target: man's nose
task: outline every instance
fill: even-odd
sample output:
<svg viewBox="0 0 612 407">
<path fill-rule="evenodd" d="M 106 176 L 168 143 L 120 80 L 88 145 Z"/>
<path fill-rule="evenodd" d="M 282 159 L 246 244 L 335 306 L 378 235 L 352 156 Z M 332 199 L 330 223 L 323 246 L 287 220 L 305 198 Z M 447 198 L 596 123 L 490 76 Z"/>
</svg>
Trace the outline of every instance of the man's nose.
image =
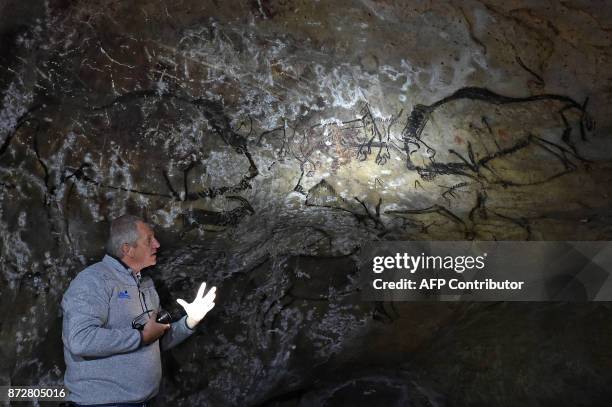
<svg viewBox="0 0 612 407">
<path fill-rule="evenodd" d="M 157 239 L 154 238 L 153 241 L 153 246 L 152 244 L 153 248 L 155 248 L 156 249 L 160 247 L 160 244 Z"/>
</svg>

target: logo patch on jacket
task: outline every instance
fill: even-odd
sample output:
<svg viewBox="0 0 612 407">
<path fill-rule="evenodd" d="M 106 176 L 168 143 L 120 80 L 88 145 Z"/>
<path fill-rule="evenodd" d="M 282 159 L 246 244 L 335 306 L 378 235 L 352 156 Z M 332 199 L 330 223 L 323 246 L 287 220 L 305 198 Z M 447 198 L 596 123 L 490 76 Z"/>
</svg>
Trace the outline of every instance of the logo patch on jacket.
<svg viewBox="0 0 612 407">
<path fill-rule="evenodd" d="M 120 291 L 118 295 L 118 298 L 123 299 L 130 299 L 130 296 L 127 290 L 123 290 L 125 291 Z"/>
</svg>

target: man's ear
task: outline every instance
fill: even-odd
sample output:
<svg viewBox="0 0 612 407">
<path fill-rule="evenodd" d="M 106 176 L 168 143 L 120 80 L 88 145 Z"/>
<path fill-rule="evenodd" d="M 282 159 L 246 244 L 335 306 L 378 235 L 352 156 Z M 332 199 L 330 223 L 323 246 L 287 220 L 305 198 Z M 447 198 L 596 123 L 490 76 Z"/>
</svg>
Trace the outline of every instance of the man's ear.
<svg viewBox="0 0 612 407">
<path fill-rule="evenodd" d="M 123 256 L 121 257 L 130 256 L 132 246 L 131 246 L 127 243 L 123 243 L 121 247 L 122 252 Z"/>
</svg>

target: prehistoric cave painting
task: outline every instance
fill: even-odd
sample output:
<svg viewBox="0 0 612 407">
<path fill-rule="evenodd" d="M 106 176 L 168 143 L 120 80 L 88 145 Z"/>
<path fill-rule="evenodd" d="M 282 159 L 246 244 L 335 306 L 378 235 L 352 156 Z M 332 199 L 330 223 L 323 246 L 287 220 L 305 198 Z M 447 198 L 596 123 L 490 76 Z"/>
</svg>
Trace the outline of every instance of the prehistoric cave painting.
<svg viewBox="0 0 612 407">
<path fill-rule="evenodd" d="M 310 206 L 323 207 L 347 212 L 354 216 L 357 222 L 375 230 L 381 236 L 388 232 L 386 225 L 382 222 L 380 210 L 383 199 L 380 199 L 373 210 L 362 200 L 356 197 L 352 197 L 356 203 L 346 200 L 337 193 L 333 186 L 324 180 L 322 180 L 309 190 L 306 199 L 306 206 Z"/>
<path fill-rule="evenodd" d="M 435 205 L 425 208 L 420 209 L 388 210 L 384 213 L 394 217 L 405 219 L 408 223 L 402 226 L 408 226 L 419 229 L 421 233 L 427 234 L 430 227 L 434 226 L 435 220 L 427 225 L 418 219 L 419 215 L 424 215 L 429 219 L 433 213 L 436 217 L 450 221 L 461 234 L 461 239 L 474 240 L 477 236 L 477 229 L 487 225 L 492 226 L 499 224 L 507 225 L 508 223 L 515 226 L 522 231 L 521 238 L 529 241 L 532 237 L 532 232 L 529 220 L 525 217 L 517 217 L 504 214 L 486 207 L 487 195 L 485 190 L 479 190 L 476 195 L 476 201 L 470 211 L 466 219 L 463 218 L 442 205 Z M 492 238 L 496 241 L 495 233 Z"/>
<path fill-rule="evenodd" d="M 306 192 L 301 184 L 304 177 L 313 177 L 315 169 L 322 167 L 312 159 L 313 153 L 318 150 L 324 150 L 332 161 L 330 167 L 332 173 L 336 172 L 340 166 L 345 165 L 353 160 L 365 161 L 376 151 L 374 160 L 377 165 L 384 166 L 392 156 L 391 152 L 392 148 L 401 154 L 401 147 L 392 138 L 392 128 L 403 114 L 403 110 L 385 120 L 381 120 L 373 115 L 370 104 L 364 103 L 362 107 L 358 112 L 360 117 L 354 120 L 342 121 L 334 121 L 327 123 L 319 123 L 302 130 L 287 125 L 268 131 L 262 132 L 256 144 L 260 145 L 263 137 L 269 137 L 272 132 L 282 131 L 282 144 L 279 154 L 289 154 L 300 163 L 300 175 L 293 190 L 306 196 Z"/>
<path fill-rule="evenodd" d="M 379 165 L 385 165 L 391 157 L 390 147 L 391 139 L 391 128 L 397 121 L 404 111 L 402 109 L 396 116 L 391 116 L 386 126 L 379 124 L 372 113 L 369 105 L 365 104 L 360 113 L 362 117 L 356 120 L 344 123 L 344 124 L 355 123 L 359 123 L 361 129 L 366 138 L 359 146 L 356 155 L 358 160 L 365 161 L 372 152 L 372 148 L 377 148 L 377 154 L 375 158 L 375 163 Z"/>
<path fill-rule="evenodd" d="M 526 71 L 535 78 L 533 82 L 536 86 L 540 87 L 544 87 L 545 86 L 545 82 L 543 78 L 527 66 L 518 55 L 515 58 L 516 62 Z"/>
<path fill-rule="evenodd" d="M 430 105 L 416 105 L 410 115 L 402 132 L 402 136 L 406 155 L 406 167 L 417 172 L 425 180 L 433 180 L 437 175 L 454 174 L 476 179 L 483 177 L 481 168 L 488 169 L 487 164 L 493 159 L 513 154 L 533 144 L 538 146 L 555 156 L 562 162 L 566 170 L 554 177 L 563 175 L 576 169 L 576 166 L 572 163 L 571 158 L 584 162 L 589 162 L 578 154 L 575 144 L 571 137 L 572 128 L 567 119 L 565 112 L 571 109 L 577 109 L 581 114 L 579 124 L 581 140 L 586 140 L 586 131 L 593 131 L 595 123 L 586 110 L 588 97 L 582 105 L 570 97 L 553 94 L 546 94 L 520 98 L 504 96 L 493 92 L 485 88 L 466 87 Z M 422 138 L 423 131 L 433 112 L 438 108 L 450 102 L 461 99 L 468 99 L 498 105 L 525 103 L 548 100 L 561 102 L 562 106 L 558 112 L 565 126 L 561 139 L 567 148 L 532 134 L 518 141 L 508 148 L 500 149 L 476 161 L 470 142 L 467 147 L 467 160 L 463 155 L 453 150 L 449 151 L 459 158 L 461 162 L 443 163 L 435 161 L 436 150 L 427 144 Z M 431 162 L 425 166 L 414 165 L 411 155 L 423 147 L 425 148 Z M 497 182 L 511 186 L 511 182 L 500 179 Z M 482 122 L 491 130 L 485 115 Z"/>
<path fill-rule="evenodd" d="M 161 174 L 170 193 L 153 192 L 144 189 L 128 188 L 99 181 L 90 163 L 83 163 L 77 168 L 66 166 L 60 182 L 66 182 L 72 178 L 102 188 L 179 201 L 196 201 L 200 199 L 211 199 L 224 195 L 228 201 L 235 202 L 239 204 L 236 208 L 225 211 L 214 211 L 199 209 L 191 209 L 183 214 L 187 228 L 191 229 L 200 225 L 228 226 L 238 224 L 243 217 L 254 213 L 254 209 L 246 199 L 240 196 L 232 195 L 251 188 L 251 182 L 259 173 L 258 169 L 248 148 L 246 139 L 232 129 L 228 119 L 223 110 L 223 106 L 218 102 L 200 99 L 191 100 L 180 96 L 164 93 L 160 94 L 155 91 L 145 90 L 122 95 L 102 106 L 90 108 L 94 111 L 100 111 L 150 98 L 156 98 L 160 100 L 168 100 L 191 105 L 201 112 L 207 120 L 214 134 L 220 137 L 226 145 L 233 147 L 237 154 L 243 155 L 249 161 L 249 167 L 248 171 L 237 184 L 211 187 L 200 191 L 190 191 L 187 182 L 189 172 L 193 169 L 194 163 L 188 164 L 183 170 L 183 190 L 182 194 L 177 191 L 165 170 L 161 170 Z"/>
<path fill-rule="evenodd" d="M 263 139 L 271 137 L 275 133 L 279 133 L 283 143 L 278 154 L 283 157 L 290 153 L 300 164 L 301 173 L 295 188 L 297 192 L 305 193 L 300 183 L 304 176 L 311 176 L 317 165 L 312 158 L 312 153 L 318 149 L 325 149 L 323 142 L 326 133 L 339 134 L 339 142 L 333 146 L 336 151 L 326 148 L 330 157 L 338 154 L 338 147 L 353 149 L 352 158 L 361 161 L 366 161 L 376 148 L 375 162 L 379 165 L 385 165 L 391 157 L 393 149 L 399 154 L 404 153 L 406 157 L 406 169 L 417 172 L 424 181 L 431 181 L 441 175 L 457 175 L 470 178 L 477 182 L 497 183 L 508 186 L 532 185 L 545 182 L 573 171 L 577 168 L 577 163 L 589 163 L 578 152 L 572 136 L 572 127 L 565 114 L 568 110 L 575 109 L 581 113 L 579 124 L 581 140 L 586 140 L 586 132 L 594 130 L 594 122 L 586 111 L 587 99 L 582 105 L 567 96 L 548 94 L 519 98 L 507 97 L 483 88 L 470 87 L 461 89 L 449 96 L 428 106 L 417 104 L 406 121 L 400 139 L 394 140 L 392 136 L 391 127 L 399 121 L 402 111 L 388 119 L 386 125 L 382 124 L 374 116 L 369 105 L 365 104 L 359 112 L 361 117 L 354 120 L 314 125 L 301 132 L 286 124 L 280 127 L 262 132 L 258 138 L 257 145 L 261 145 Z M 449 153 L 460 160 L 452 162 L 441 162 L 436 159 L 437 152 L 422 136 L 423 131 L 435 109 L 458 99 L 469 99 L 497 105 L 527 103 L 541 101 L 556 101 L 562 103 L 558 113 L 565 126 L 561 139 L 563 144 L 550 141 L 543 137 L 533 133 L 529 133 L 515 141 L 512 145 L 501 147 L 495 137 L 486 116 L 482 115 L 482 122 L 488 130 L 490 137 L 497 147 L 497 151 L 487 151 L 486 155 L 477 157 L 474 151 L 472 142 L 468 141 L 465 153 L 449 148 Z M 524 149 L 534 146 L 557 158 L 564 167 L 563 171 L 557 173 L 546 179 L 526 184 L 520 184 L 496 175 L 490 167 L 492 161 L 515 154 Z M 419 150 L 431 161 L 425 165 L 416 165 L 411 156 Z M 455 191 L 467 184 L 461 183 L 450 187 L 444 195 L 445 200 L 453 196 Z M 478 129 L 473 128 L 475 134 Z"/>
<path fill-rule="evenodd" d="M 340 200 L 332 204 L 314 199 L 324 180 L 306 192 L 302 184 L 304 177 L 311 177 L 324 165 L 329 165 L 332 173 L 340 167 L 353 161 L 368 161 L 371 156 L 377 165 L 386 166 L 395 154 L 406 162 L 406 170 L 417 172 L 422 182 L 431 182 L 443 176 L 457 176 L 466 180 L 438 186 L 442 189 L 440 196 L 447 206 L 438 204 L 420 209 L 395 209 L 382 212 L 393 218 L 404 218 L 404 227 L 415 227 L 425 233 L 432 224 L 406 220 L 411 216 L 423 214 L 436 214 L 452 222 L 468 238 L 473 238 L 475 224 L 483 219 L 489 221 L 494 218 L 512 223 L 525 230 L 527 239 L 531 236 L 528 223 L 525 219 L 519 219 L 489 210 L 485 206 L 488 186 L 497 184 L 507 188 L 543 184 L 576 170 L 578 165 L 590 163 L 579 154 L 568 113 L 571 109 L 579 113 L 579 141 L 585 141 L 587 132 L 593 130 L 594 122 L 586 110 L 588 99 L 582 104 L 567 96 L 548 94 L 519 98 L 504 96 L 483 88 L 466 87 L 430 105 L 417 104 L 406 120 L 400 137 L 394 136 L 393 126 L 399 125 L 403 110 L 383 121 L 374 114 L 369 104 L 364 104 L 358 111 L 358 118 L 353 120 L 321 122 L 310 126 L 301 126 L 285 119 L 282 126 L 263 131 L 254 139 L 252 119 L 248 135 L 239 133 L 244 123 L 234 130 L 221 102 L 200 98 L 194 98 L 157 90 L 143 90 L 126 93 L 101 106 L 82 106 L 80 111 L 98 113 L 139 103 L 144 100 L 166 101 L 196 109 L 209 122 L 209 127 L 223 142 L 248 161 L 248 170 L 237 183 L 206 188 L 198 191 L 190 190 L 187 180 L 196 163 L 188 162 L 182 168 L 183 176 L 182 191 L 178 190 L 166 170 L 160 168 L 160 174 L 169 192 L 123 187 L 100 181 L 90 163 L 82 163 L 77 167 L 65 166 L 61 181 L 78 180 L 102 188 L 161 198 L 179 202 L 216 198 L 222 196 L 239 205 L 235 209 L 220 212 L 194 209 L 184 214 L 189 228 L 199 224 L 222 226 L 235 225 L 244 217 L 254 213 L 254 208 L 245 198 L 236 195 L 252 187 L 252 182 L 260 173 L 248 146 L 262 147 L 264 141 L 281 145 L 273 152 L 277 160 L 293 159 L 299 163 L 300 174 L 293 191 L 306 195 L 306 206 L 321 206 L 350 212 L 359 223 L 372 228 L 379 236 L 391 232 L 381 216 L 382 197 L 372 204 L 356 196 L 350 201 L 333 192 Z M 529 131 L 524 135 L 502 145 L 498 142 L 486 113 L 481 116 L 482 127 L 469 125 L 474 139 L 446 152 L 454 161 L 441 161 L 439 151 L 424 137 L 424 130 L 436 109 L 461 99 L 482 102 L 493 105 L 523 104 L 547 101 L 559 104 L 558 115 L 564 126 L 559 143 Z M 494 168 L 496 162 L 534 148 L 556 160 L 561 168 L 542 179 L 522 182 L 500 175 Z M 477 193 L 477 201 L 467 220 L 453 213 L 450 208 L 461 193 Z M 21 116 L 14 131 L 5 138 L 0 154 L 5 152 L 15 132 L 25 124 L 39 121 L 40 107 L 30 109 Z M 484 141 L 484 154 L 475 152 L 474 142 L 485 139 L 495 147 L 488 149 Z M 317 162 L 313 154 L 322 150 L 332 160 L 331 164 Z M 377 189 L 385 190 L 385 181 L 376 177 L 373 181 Z M 412 157 L 417 152 L 427 159 L 423 164 L 417 163 Z M 424 189 L 420 181 L 414 179 L 414 188 Z M 44 162 L 36 153 L 44 169 Z M 54 104 L 46 104 L 46 110 Z"/>
<path fill-rule="evenodd" d="M 391 135 L 391 127 L 401 115 L 392 116 L 386 129 L 381 131 L 367 104 L 361 111 L 361 119 L 329 125 L 334 130 L 347 132 L 358 129 L 362 142 L 350 146 L 357 148 L 352 159 L 365 160 L 372 152 L 372 148 L 379 148 L 374 162 L 382 166 L 386 165 L 393 149 L 406 158 L 406 170 L 416 172 L 424 182 L 431 182 L 443 176 L 461 177 L 468 180 L 440 186 L 443 190 L 441 197 L 447 205 L 437 204 L 423 208 L 395 209 L 384 211 L 385 215 L 404 219 L 403 227 L 417 228 L 426 235 L 430 227 L 437 222 L 424 223 L 415 219 L 420 215 L 427 215 L 450 221 L 465 239 L 475 239 L 478 228 L 500 224 L 510 224 L 521 230 L 524 239 L 533 238 L 528 218 L 506 214 L 487 208 L 487 188 L 497 184 L 504 188 L 541 185 L 575 171 L 583 164 L 587 169 L 590 161 L 580 155 L 572 134 L 572 126 L 566 114 L 570 109 L 579 112 L 579 141 L 586 141 L 588 132 L 594 130 L 594 122 L 586 110 L 588 98 L 582 105 L 567 96 L 548 94 L 519 98 L 503 96 L 486 89 L 469 87 L 462 89 L 428 106 L 416 105 L 405 123 L 401 138 L 403 149 L 398 146 Z M 560 103 L 558 114 L 564 126 L 558 142 L 526 129 L 525 135 L 503 143 L 498 142 L 486 115 L 481 116 L 482 128 L 470 125 L 470 129 L 477 140 L 487 136 L 496 148 L 487 148 L 486 144 L 482 143 L 484 152 L 476 153 L 471 141 L 466 141 L 464 152 L 449 147 L 447 156 L 458 160 L 441 162 L 437 158 L 438 152 L 423 136 L 423 132 L 434 111 L 441 106 L 460 99 L 473 100 L 495 105 L 546 102 Z M 321 206 L 352 213 L 360 223 L 370 220 L 379 237 L 393 231 L 383 223 L 380 215 L 381 197 L 373 212 L 365 201 L 355 197 L 361 208 L 340 197 L 329 183 L 323 180 L 308 191 L 306 202 L 308 206 Z M 542 154 L 551 158 L 545 165 L 555 167 L 549 163 L 558 162 L 557 166 L 539 179 L 524 181 L 512 179 L 495 170 L 496 162 L 526 153 L 527 159 L 533 159 L 534 151 L 536 156 Z M 455 213 L 450 209 L 452 201 L 463 193 L 476 193 L 473 207 L 465 217 Z M 423 165 L 418 165 L 411 156 L 418 151 L 430 161 Z M 294 190 L 304 193 L 301 182 L 305 174 L 303 170 Z M 374 185 L 384 187 L 383 182 L 377 178 Z M 415 179 L 415 188 L 424 186 Z M 320 191 L 326 192 L 323 199 Z"/>
<path fill-rule="evenodd" d="M 242 218 L 248 215 L 253 215 L 255 211 L 248 201 L 244 198 L 239 196 L 226 196 L 228 200 L 239 202 L 239 206 L 231 210 L 225 211 L 212 211 L 197 209 L 192 209 L 189 214 L 189 218 L 192 226 L 203 225 L 230 226 L 238 225 Z"/>
</svg>

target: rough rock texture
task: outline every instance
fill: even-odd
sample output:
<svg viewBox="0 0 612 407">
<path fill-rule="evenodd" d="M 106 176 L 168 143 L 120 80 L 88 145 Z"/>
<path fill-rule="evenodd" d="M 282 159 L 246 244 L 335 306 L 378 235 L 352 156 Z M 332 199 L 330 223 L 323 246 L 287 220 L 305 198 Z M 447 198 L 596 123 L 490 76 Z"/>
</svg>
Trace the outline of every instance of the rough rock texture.
<svg viewBox="0 0 612 407">
<path fill-rule="evenodd" d="M 363 243 L 379 240 L 607 240 L 611 239 L 612 121 L 612 8 L 604 1 L 414 1 L 384 0 L 294 1 L 216 1 L 8 0 L 0 4 L 0 308 L 0 384 L 61 384 L 63 367 L 59 299 L 73 276 L 101 256 L 109 220 L 127 211 L 146 217 L 156 228 L 164 251 L 152 272 L 165 307 L 180 315 L 173 299 L 191 297 L 201 279 L 218 285 L 218 305 L 195 337 L 166 355 L 159 405 L 228 405 L 595 406 L 612 399 L 612 314 L 607 304 L 468 304 L 370 303 L 360 301 L 355 260 Z"/>
</svg>

